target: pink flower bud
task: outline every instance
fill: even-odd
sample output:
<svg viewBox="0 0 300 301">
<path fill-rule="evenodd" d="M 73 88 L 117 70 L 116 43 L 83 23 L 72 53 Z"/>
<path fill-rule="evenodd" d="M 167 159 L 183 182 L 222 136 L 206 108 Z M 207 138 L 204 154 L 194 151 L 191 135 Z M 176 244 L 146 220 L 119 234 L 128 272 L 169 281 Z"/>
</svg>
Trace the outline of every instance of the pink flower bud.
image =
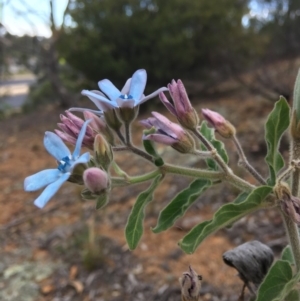
<svg viewBox="0 0 300 301">
<path fill-rule="evenodd" d="M 235 135 L 235 130 L 234 126 L 221 115 L 218 113 L 208 109 L 202 109 L 202 113 L 204 117 L 213 128 L 224 138 L 230 138 Z"/>
<path fill-rule="evenodd" d="M 106 172 L 96 167 L 93 167 L 86 169 L 83 174 L 83 180 L 86 187 L 92 192 L 96 194 L 98 194 L 102 192 L 106 189 L 108 188 L 108 176 Z"/>
<path fill-rule="evenodd" d="M 188 153 L 194 150 L 194 141 L 192 137 L 182 127 L 177 124 L 170 121 L 169 119 L 157 112 L 152 112 L 153 117 L 146 120 L 142 120 L 140 123 L 148 129 L 154 127 L 156 131 L 143 136 L 143 140 L 150 140 L 170 146 L 176 150 L 182 153 Z"/>
<path fill-rule="evenodd" d="M 75 115 L 68 111 L 67 111 L 65 112 L 66 116 L 62 115 L 63 114 L 60 115 L 61 123 L 57 124 L 60 129 L 60 130 L 55 129 L 55 132 L 61 139 L 74 145 L 75 145 L 79 134 L 82 127 L 85 121 Z M 95 135 L 93 130 L 89 124 L 86 129 L 85 136 L 84 134 L 82 145 L 83 145 L 91 149 L 93 149 L 93 144 Z"/>
<path fill-rule="evenodd" d="M 176 81 L 172 79 L 172 83 L 168 85 L 169 92 L 173 100 L 173 104 L 169 101 L 163 92 L 160 93 L 159 96 L 162 102 L 166 107 L 173 115 L 177 117 L 177 119 L 182 126 L 188 129 L 192 130 L 196 128 L 198 124 L 199 120 L 198 116 L 195 110 L 191 104 L 184 86 L 181 80 Z"/>
</svg>

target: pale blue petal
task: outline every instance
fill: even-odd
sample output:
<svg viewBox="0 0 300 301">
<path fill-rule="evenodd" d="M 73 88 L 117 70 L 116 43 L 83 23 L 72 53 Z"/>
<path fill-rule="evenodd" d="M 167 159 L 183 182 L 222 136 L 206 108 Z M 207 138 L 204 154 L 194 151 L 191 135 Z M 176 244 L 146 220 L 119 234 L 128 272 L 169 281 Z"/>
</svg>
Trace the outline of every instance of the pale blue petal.
<svg viewBox="0 0 300 301">
<path fill-rule="evenodd" d="M 77 139 L 74 151 L 72 155 L 73 160 L 75 160 L 79 157 L 82 144 L 82 142 L 86 133 L 86 130 L 88 125 L 91 121 L 91 119 L 85 121 L 81 129 Z"/>
<path fill-rule="evenodd" d="M 126 94 L 127 95 L 129 94 L 131 82 L 131 78 L 129 78 L 126 82 L 124 86 L 121 91 L 121 94 L 124 95 Z"/>
<path fill-rule="evenodd" d="M 85 164 L 89 162 L 90 158 L 90 154 L 91 153 L 87 152 L 83 154 L 79 157 L 79 158 L 75 160 L 71 166 L 71 170 L 72 169 L 76 166 L 75 165 L 82 163 L 84 163 Z"/>
<path fill-rule="evenodd" d="M 41 188 L 54 182 L 58 179 L 61 173 L 58 169 L 46 169 L 30 176 L 26 177 L 24 181 L 24 190 L 27 191 L 35 191 L 41 189 Z"/>
<path fill-rule="evenodd" d="M 105 111 L 108 109 L 112 109 L 116 107 L 116 103 L 109 100 L 105 97 L 97 93 L 93 93 L 93 92 L 86 90 L 84 90 L 80 93 L 83 95 L 88 96 L 91 101 L 96 105 L 98 109 Z"/>
<path fill-rule="evenodd" d="M 137 70 L 133 75 L 131 81 L 130 90 L 129 94 L 132 96 L 135 101 L 139 101 L 142 96 L 143 95 L 146 84 L 147 78 L 147 74 L 145 70 L 143 69 L 139 69 L 141 70 Z"/>
<path fill-rule="evenodd" d="M 54 195 L 62 185 L 63 183 L 67 181 L 70 176 L 70 173 L 68 172 L 63 174 L 56 180 L 56 181 L 48 185 L 41 194 L 34 202 L 35 205 L 40 208 L 43 208 L 47 203 Z"/>
<path fill-rule="evenodd" d="M 135 105 L 139 105 L 150 99 L 155 97 L 156 96 L 161 92 L 168 91 L 168 89 L 169 88 L 163 87 L 150 94 L 146 96 L 145 96 L 140 99 L 139 100 L 135 99 Z"/>
<path fill-rule="evenodd" d="M 49 131 L 45 132 L 44 141 L 44 145 L 47 151 L 58 161 L 67 156 L 70 156 L 71 154 L 67 146 L 65 145 L 63 141 L 59 136 L 52 132 L 47 132 Z"/>
<path fill-rule="evenodd" d="M 121 93 L 122 92 L 118 90 L 110 80 L 106 79 L 105 79 L 98 82 L 98 86 L 100 87 L 101 91 L 102 91 L 108 96 L 110 100 L 114 102 L 116 99 L 120 97 Z"/>
</svg>

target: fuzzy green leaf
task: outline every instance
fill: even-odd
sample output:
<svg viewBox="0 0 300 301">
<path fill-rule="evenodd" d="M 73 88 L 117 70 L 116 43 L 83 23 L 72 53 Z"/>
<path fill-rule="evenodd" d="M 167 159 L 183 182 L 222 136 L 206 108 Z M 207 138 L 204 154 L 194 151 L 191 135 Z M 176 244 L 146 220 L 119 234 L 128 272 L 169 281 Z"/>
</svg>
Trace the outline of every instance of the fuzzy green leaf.
<svg viewBox="0 0 300 301">
<path fill-rule="evenodd" d="M 177 219 L 184 215 L 186 211 L 197 199 L 207 188 L 211 186 L 211 182 L 208 180 L 201 179 L 197 179 L 191 183 L 188 188 L 185 189 L 176 195 L 176 197 L 160 212 L 158 220 L 156 227 L 151 230 L 155 233 L 158 233 L 166 230 L 172 226 Z"/>
<path fill-rule="evenodd" d="M 296 284 L 296 280 L 293 276 L 292 269 L 288 261 L 282 260 L 278 260 L 270 269 L 259 289 L 257 297 L 255 301 L 266 301 L 264 300 L 273 301 L 283 301 L 290 293 L 293 289 Z"/>
<path fill-rule="evenodd" d="M 125 234 L 128 245 L 131 250 L 136 248 L 142 236 L 143 232 L 143 222 L 145 214 L 144 213 L 147 204 L 153 199 L 153 195 L 154 191 L 160 183 L 161 175 L 158 175 L 153 181 L 149 188 L 145 191 L 140 194 L 137 199 L 135 203 L 129 216 L 125 230 Z"/>
<path fill-rule="evenodd" d="M 268 185 L 274 185 L 276 180 L 276 176 L 279 171 L 284 167 L 284 161 L 281 155 L 278 150 L 280 140 L 283 134 L 288 127 L 290 122 L 290 108 L 285 98 L 281 96 L 279 100 L 275 104 L 274 108 L 268 117 L 265 128 L 265 137 L 267 144 L 268 151 L 265 159 L 269 167 L 270 174 L 270 178 L 268 180 Z"/>
<path fill-rule="evenodd" d="M 96 209 L 100 209 L 102 208 L 108 203 L 109 199 L 109 195 L 106 193 L 105 193 L 101 194 L 101 195 L 97 197 L 96 204 Z"/>
<path fill-rule="evenodd" d="M 300 293 L 299 291 L 295 289 L 296 290 L 292 290 L 285 299 L 285 301 L 299 301 L 300 299 Z"/>
<path fill-rule="evenodd" d="M 296 112 L 297 121 L 299 121 L 300 119 L 300 68 L 299 70 L 296 79 L 294 88 L 293 103 L 293 110 L 297 111 Z"/>
<path fill-rule="evenodd" d="M 204 137 L 208 139 L 217 151 L 220 156 L 221 156 L 225 163 L 228 163 L 229 159 L 226 151 L 224 145 L 224 143 L 220 141 L 215 139 L 214 129 L 208 127 L 206 120 L 201 123 L 200 131 Z M 218 164 L 212 159 L 207 159 L 206 162 L 208 167 L 213 170 L 218 170 Z M 204 145 L 203 148 L 204 149 L 205 149 Z"/>
<path fill-rule="evenodd" d="M 246 215 L 259 209 L 262 203 L 266 196 L 272 192 L 272 187 L 266 186 L 260 186 L 251 192 L 245 200 L 241 202 L 227 204 L 221 207 L 215 214 L 212 220 L 202 223 L 196 226 L 181 240 L 179 244 L 183 251 L 190 254 L 194 252 L 201 242 L 207 237 L 214 232 L 227 226 L 232 224 L 239 219 Z"/>
<path fill-rule="evenodd" d="M 294 260 L 293 255 L 291 249 L 289 245 L 287 245 L 283 250 L 281 255 L 281 259 L 284 260 L 288 261 L 291 265 L 295 263 Z"/>
</svg>

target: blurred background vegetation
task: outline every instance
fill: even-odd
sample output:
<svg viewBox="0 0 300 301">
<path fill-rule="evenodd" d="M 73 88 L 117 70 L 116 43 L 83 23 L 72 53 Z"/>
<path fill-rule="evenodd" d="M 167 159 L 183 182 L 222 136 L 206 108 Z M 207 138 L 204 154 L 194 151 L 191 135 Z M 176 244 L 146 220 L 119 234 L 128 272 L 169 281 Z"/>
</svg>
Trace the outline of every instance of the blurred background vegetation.
<svg viewBox="0 0 300 301">
<path fill-rule="evenodd" d="M 25 67 L 20 71 L 28 70 L 36 75 L 36 82 L 31 88 L 28 100 L 29 107 L 54 101 L 62 107 L 67 108 L 77 102 L 82 88 L 97 89 L 97 82 L 104 78 L 108 78 L 121 88 L 127 78 L 137 69 L 144 68 L 148 71 L 148 93 L 151 89 L 164 86 L 173 79 L 181 78 L 186 85 L 190 94 L 206 96 L 230 92 L 241 87 L 246 88 L 271 100 L 278 99 L 279 94 L 291 99 L 293 84 L 290 79 L 294 78 L 299 66 L 300 46 L 300 0 L 224 0 L 220 1 L 200 0 L 69 0 L 63 15 L 63 24 L 56 25 L 53 10 L 55 0 L 44 0 L 49 2 L 49 14 L 47 22 L 52 34 L 49 38 L 34 36 L 13 36 L 1 24 L 0 39 L 1 52 L 0 63 L 2 78 L 9 73 L 12 64 Z M 19 15 L 21 19 L 27 15 Z"/>
</svg>

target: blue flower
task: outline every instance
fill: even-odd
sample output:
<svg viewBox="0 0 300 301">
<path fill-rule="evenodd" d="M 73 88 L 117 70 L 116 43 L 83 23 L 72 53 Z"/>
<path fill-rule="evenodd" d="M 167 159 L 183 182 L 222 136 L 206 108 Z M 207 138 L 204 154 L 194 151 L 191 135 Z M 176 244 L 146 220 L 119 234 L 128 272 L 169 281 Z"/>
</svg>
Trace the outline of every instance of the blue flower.
<svg viewBox="0 0 300 301">
<path fill-rule="evenodd" d="M 169 90 L 165 87 L 159 89 L 147 96 L 143 95 L 147 79 L 147 75 L 146 70 L 142 69 L 138 69 L 133 75 L 131 79 L 130 77 L 121 91 L 117 89 L 111 81 L 107 79 L 102 80 L 98 82 L 99 87 L 102 92 L 94 90 L 93 91 L 83 90 L 82 94 L 89 97 L 95 104 L 100 111 L 107 111 L 116 108 L 132 108 L 141 104 L 149 99 L 154 97 L 161 92 Z M 70 110 L 76 110 L 74 107 Z"/>
<path fill-rule="evenodd" d="M 63 184 L 70 176 L 73 169 L 77 164 L 89 162 L 90 156 L 89 152 L 80 155 L 80 151 L 83 139 L 85 135 L 88 123 L 92 120 L 87 120 L 83 125 L 77 139 L 74 151 L 72 154 L 59 136 L 51 132 L 45 132 L 44 141 L 44 145 L 47 151 L 57 160 L 59 165 L 56 169 L 46 169 L 28 177 L 24 181 L 24 191 L 35 191 L 47 186 L 38 198 L 33 203 L 38 207 L 42 209 Z"/>
</svg>

